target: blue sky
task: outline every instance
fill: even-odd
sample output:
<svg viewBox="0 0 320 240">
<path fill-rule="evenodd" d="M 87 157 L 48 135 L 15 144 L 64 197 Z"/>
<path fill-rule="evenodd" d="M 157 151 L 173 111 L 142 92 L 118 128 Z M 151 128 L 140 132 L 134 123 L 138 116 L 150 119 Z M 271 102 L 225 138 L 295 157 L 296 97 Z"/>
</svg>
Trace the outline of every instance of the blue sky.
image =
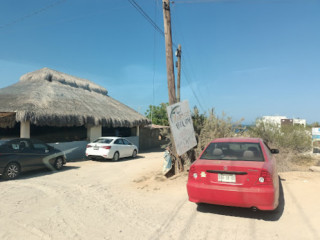
<svg viewBox="0 0 320 240">
<path fill-rule="evenodd" d="M 177 0 L 171 6 L 172 21 L 174 44 L 182 44 L 182 65 L 181 96 L 182 100 L 189 100 L 190 107 L 197 106 L 202 113 L 214 107 L 219 116 L 223 111 L 235 121 L 244 118 L 244 123 L 253 123 L 257 117 L 268 115 L 282 115 L 292 118 L 305 118 L 309 124 L 320 120 L 319 102 L 320 78 L 320 0 Z M 106 88 L 112 97 L 144 114 L 150 104 L 157 105 L 168 100 L 164 39 L 138 11 L 126 0 L 27 0 L 1 0 L 0 5 L 0 88 L 16 83 L 23 74 L 47 67 L 79 77 L 88 79 Z M 162 30 L 163 29 L 162 0 L 135 0 Z"/>
</svg>

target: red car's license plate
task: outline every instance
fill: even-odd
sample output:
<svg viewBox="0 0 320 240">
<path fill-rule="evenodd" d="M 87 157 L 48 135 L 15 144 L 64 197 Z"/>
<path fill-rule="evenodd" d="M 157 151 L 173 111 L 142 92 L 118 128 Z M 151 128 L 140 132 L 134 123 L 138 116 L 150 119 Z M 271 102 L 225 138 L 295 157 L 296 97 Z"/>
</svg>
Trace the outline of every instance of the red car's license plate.
<svg viewBox="0 0 320 240">
<path fill-rule="evenodd" d="M 218 177 L 218 181 L 221 182 L 234 183 L 236 182 L 236 178 L 235 174 L 220 174 L 219 172 Z"/>
</svg>

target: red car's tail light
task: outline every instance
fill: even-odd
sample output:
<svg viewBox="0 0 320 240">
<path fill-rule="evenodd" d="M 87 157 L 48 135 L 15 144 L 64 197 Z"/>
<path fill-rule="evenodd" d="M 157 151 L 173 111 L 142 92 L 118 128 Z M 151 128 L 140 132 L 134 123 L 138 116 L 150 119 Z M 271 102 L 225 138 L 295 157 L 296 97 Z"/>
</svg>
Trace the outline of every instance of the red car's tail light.
<svg viewBox="0 0 320 240">
<path fill-rule="evenodd" d="M 92 146 L 88 144 L 86 147 L 87 148 L 91 148 Z"/>
<path fill-rule="evenodd" d="M 107 149 L 111 149 L 111 146 L 104 146 L 101 148 Z"/>
<path fill-rule="evenodd" d="M 189 178 L 196 179 L 198 178 L 198 173 L 197 175 L 196 170 L 194 166 L 191 166 L 189 170 Z"/>
<path fill-rule="evenodd" d="M 258 180 L 257 184 L 260 184 L 269 185 L 273 183 L 271 174 L 266 170 L 262 170 L 260 174 L 260 176 Z"/>
</svg>

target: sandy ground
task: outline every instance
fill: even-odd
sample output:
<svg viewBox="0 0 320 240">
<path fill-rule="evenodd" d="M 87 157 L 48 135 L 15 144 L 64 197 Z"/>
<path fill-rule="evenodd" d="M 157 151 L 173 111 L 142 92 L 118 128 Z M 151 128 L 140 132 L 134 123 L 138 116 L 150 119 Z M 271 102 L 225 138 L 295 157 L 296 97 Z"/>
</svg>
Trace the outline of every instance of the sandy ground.
<svg viewBox="0 0 320 240">
<path fill-rule="evenodd" d="M 0 239 L 178 239 L 320 239 L 320 173 L 312 172 L 293 172 L 281 173 L 283 192 L 280 211 L 276 213 L 253 211 L 246 209 L 207 205 L 197 205 L 188 201 L 185 184 L 188 176 L 183 174 L 176 178 L 168 180 L 162 177 L 161 172 L 163 160 L 163 152 L 139 154 L 137 159 L 127 159 L 117 162 L 106 162 L 88 161 L 68 163 L 64 170 L 60 172 L 40 171 L 23 174 L 17 181 L 0 181 L 1 196 L 0 201 Z"/>
</svg>

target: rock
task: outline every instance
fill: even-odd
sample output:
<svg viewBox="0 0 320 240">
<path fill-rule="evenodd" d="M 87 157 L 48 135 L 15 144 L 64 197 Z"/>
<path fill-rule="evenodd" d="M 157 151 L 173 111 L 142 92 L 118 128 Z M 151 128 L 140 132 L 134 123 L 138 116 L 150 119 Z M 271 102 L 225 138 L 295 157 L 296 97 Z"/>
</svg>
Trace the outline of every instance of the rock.
<svg viewBox="0 0 320 240">
<path fill-rule="evenodd" d="M 308 169 L 311 171 L 316 172 L 320 172 L 320 166 L 312 166 Z"/>
</svg>

